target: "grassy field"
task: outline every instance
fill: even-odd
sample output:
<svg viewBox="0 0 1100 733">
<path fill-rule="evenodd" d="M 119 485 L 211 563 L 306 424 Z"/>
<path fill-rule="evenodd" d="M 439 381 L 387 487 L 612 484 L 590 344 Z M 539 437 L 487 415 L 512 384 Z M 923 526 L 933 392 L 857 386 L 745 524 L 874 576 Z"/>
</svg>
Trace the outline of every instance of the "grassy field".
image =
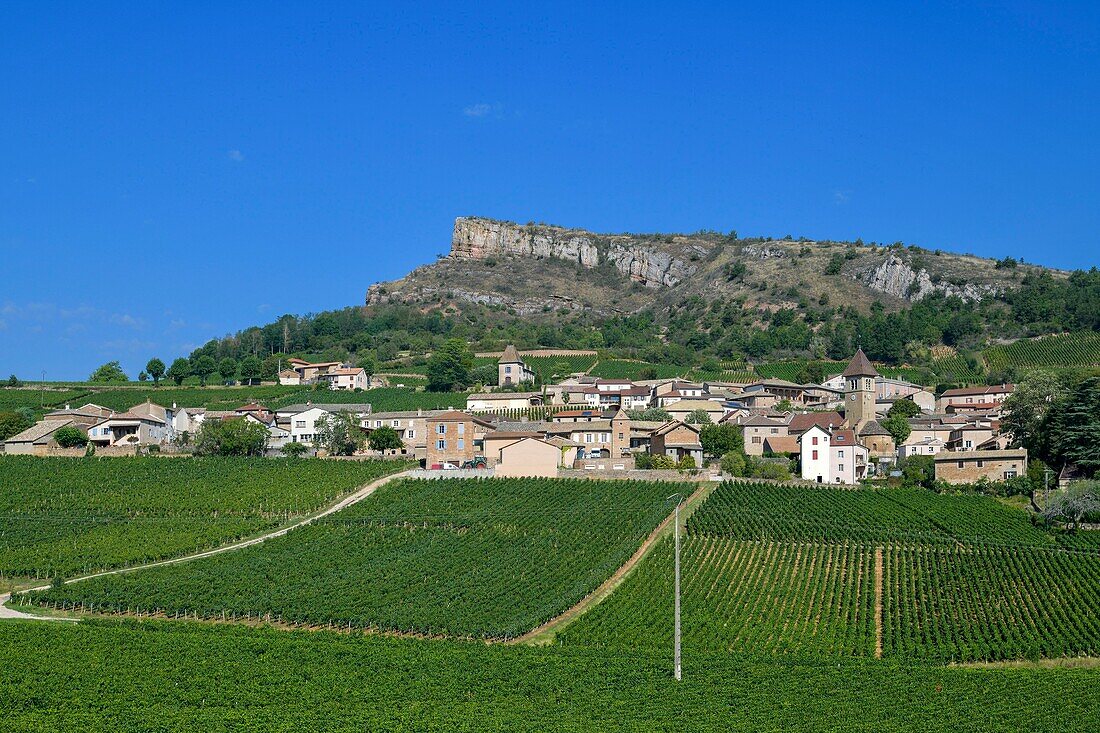
<svg viewBox="0 0 1100 733">
<path fill-rule="evenodd" d="M 680 485 L 651 482 L 533 479 L 465 480 L 404 481 L 390 484 L 369 499 L 321 521 L 255 547 L 182 565 L 156 568 L 134 574 L 92 580 L 35 595 L 37 602 L 93 604 L 102 610 L 153 609 L 212 617 L 272 614 L 289 623 L 338 625 L 422 634 L 503 638 L 518 636 L 563 611 L 588 594 L 625 561 L 645 537 L 672 508 L 665 499 Z"/>
<path fill-rule="evenodd" d="M 0 700 L 6 731 L 33 733 L 103 730 L 132 731 L 408 731 L 813 731 L 820 733 L 863 731 L 1026 731 L 1062 733 L 1093 730 L 1100 726 L 1100 709 L 1094 693 L 1100 685 L 1100 668 L 1002 669 L 941 668 L 864 660 L 785 660 L 686 655 L 683 682 L 672 681 L 668 653 L 487 646 L 483 644 L 316 633 L 311 634 L 169 622 L 120 622 L 111 620 L 68 625 L 0 621 Z"/>
<path fill-rule="evenodd" d="M 290 517 L 314 511 L 338 496 L 377 477 L 404 467 L 401 462 L 202 458 L 108 458 L 82 459 L 9 456 L 0 458 L 0 573 L 7 576 L 51 577 L 56 574 L 71 575 L 165 558 L 212 546 L 281 525 Z"/>
</svg>

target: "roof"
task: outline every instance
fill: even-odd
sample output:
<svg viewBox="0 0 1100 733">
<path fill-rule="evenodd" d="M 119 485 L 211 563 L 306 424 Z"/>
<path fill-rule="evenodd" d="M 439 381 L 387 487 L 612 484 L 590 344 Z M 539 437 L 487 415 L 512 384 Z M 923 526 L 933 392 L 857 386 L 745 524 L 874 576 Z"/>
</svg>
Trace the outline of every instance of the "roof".
<svg viewBox="0 0 1100 733">
<path fill-rule="evenodd" d="M 358 413 L 361 412 L 370 413 L 372 407 L 370 403 L 310 403 L 308 404 L 296 404 L 278 408 L 277 412 L 281 414 L 290 413 L 300 413 L 312 409 L 321 409 L 328 412 L 340 412 L 345 411 Z"/>
<path fill-rule="evenodd" d="M 861 348 L 859 348 L 849 364 L 842 374 L 843 377 L 862 376 L 876 377 L 880 376 L 871 363 Z"/>
<path fill-rule="evenodd" d="M 673 420 L 666 423 L 658 429 L 654 431 L 654 435 L 665 435 L 678 428 L 685 427 L 696 433 L 700 433 L 700 427 L 677 420 Z"/>
<path fill-rule="evenodd" d="M 683 399 L 668 405 L 664 408 L 667 411 L 683 412 L 684 411 L 691 411 L 699 409 L 710 412 L 723 412 L 725 411 L 720 402 L 712 400 L 698 399 Z"/>
<path fill-rule="evenodd" d="M 145 413 L 136 413 L 128 410 L 127 412 L 114 414 L 109 417 L 104 419 L 100 424 L 110 422 L 143 421 L 161 423 L 165 423 L 165 420 L 157 416 Z"/>
<path fill-rule="evenodd" d="M 777 427 L 784 426 L 785 423 L 757 415 L 755 415 L 750 417 L 741 423 L 742 426 L 757 427 Z"/>
<path fill-rule="evenodd" d="M 523 363 L 514 345 L 509 344 L 505 348 L 501 356 L 498 361 L 498 364 L 519 363 Z"/>
<path fill-rule="evenodd" d="M 492 428 L 492 423 L 459 410 L 449 410 L 429 417 L 428 419 L 435 422 L 450 422 L 469 421 Z"/>
<path fill-rule="evenodd" d="M 632 380 L 623 378 L 597 378 L 596 383 L 597 385 L 602 384 L 612 385 L 619 384 L 633 384 Z"/>
<path fill-rule="evenodd" d="M 610 410 L 598 409 L 589 408 L 589 409 L 566 410 L 558 411 L 553 414 L 552 418 L 567 417 L 605 417 L 614 414 L 618 414 Z"/>
<path fill-rule="evenodd" d="M 485 434 L 485 440 L 491 440 L 508 439 L 517 440 L 523 438 L 541 438 L 543 434 L 537 431 L 504 431 L 498 430 Z"/>
<path fill-rule="evenodd" d="M 842 430 L 835 430 L 831 435 L 831 441 L 833 445 L 854 445 L 857 443 L 855 433 L 852 429 L 844 429 Z"/>
<path fill-rule="evenodd" d="M 532 397 L 541 397 L 543 393 L 535 391 L 529 392 L 489 392 L 472 394 L 468 396 L 467 400 L 499 400 L 528 399 Z"/>
<path fill-rule="evenodd" d="M 794 415 L 788 424 L 790 432 L 803 432 L 816 425 L 828 429 L 839 426 L 844 422 L 843 417 L 836 411 L 829 412 L 807 413 Z"/>
<path fill-rule="evenodd" d="M 936 462 L 956 460 L 977 459 L 990 460 L 994 459 L 1019 460 L 1023 460 L 1027 458 L 1027 449 L 1006 449 L 1004 450 L 982 450 L 960 451 L 942 451 L 934 456 Z"/>
<path fill-rule="evenodd" d="M 13 443 L 33 443 L 43 439 L 62 427 L 69 425 L 73 422 L 70 418 L 62 420 L 42 420 L 26 430 L 10 438 L 4 442 Z"/>
<path fill-rule="evenodd" d="M 973 396 L 994 394 L 1009 393 L 1014 391 L 1014 384 L 1001 384 L 1003 385 L 958 388 L 945 390 L 940 397 L 969 396 Z"/>
<path fill-rule="evenodd" d="M 859 436 L 869 436 L 873 435 L 892 436 L 892 434 L 888 431 L 876 420 L 869 420 L 859 432 Z"/>
<path fill-rule="evenodd" d="M 277 376 L 282 377 L 296 377 L 300 376 L 296 370 L 292 369 L 285 369 L 278 372 Z"/>
<path fill-rule="evenodd" d="M 790 389 L 804 389 L 803 385 L 786 380 L 775 378 L 765 379 L 754 382 L 746 386 L 746 391 L 755 388 L 761 388 L 774 387 Z"/>
<path fill-rule="evenodd" d="M 560 448 L 561 447 L 582 447 L 584 444 L 558 436 L 549 436 L 545 441 Z"/>
<path fill-rule="evenodd" d="M 332 369 L 320 376 L 353 376 L 365 371 L 363 368 L 355 367 L 341 367 Z"/>
<path fill-rule="evenodd" d="M 763 445 L 766 452 L 779 453 L 796 453 L 800 452 L 799 442 L 798 438 L 791 436 L 770 436 L 765 438 Z"/>
<path fill-rule="evenodd" d="M 238 412 L 265 411 L 268 409 L 256 403 L 250 403 L 239 407 L 235 410 Z"/>
</svg>

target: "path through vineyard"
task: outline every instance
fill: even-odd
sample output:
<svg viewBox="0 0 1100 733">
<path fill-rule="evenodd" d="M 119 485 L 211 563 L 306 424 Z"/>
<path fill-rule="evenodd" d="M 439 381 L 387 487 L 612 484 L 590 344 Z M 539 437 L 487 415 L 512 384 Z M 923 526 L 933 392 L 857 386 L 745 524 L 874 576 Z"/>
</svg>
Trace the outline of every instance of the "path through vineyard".
<svg viewBox="0 0 1100 733">
<path fill-rule="evenodd" d="M 627 577 L 657 543 L 671 531 L 671 526 L 675 516 L 674 511 L 660 523 L 642 543 L 629 559 L 595 590 L 569 609 L 532 630 L 507 642 L 509 644 L 529 644 L 536 645 L 552 643 L 555 635 L 586 612 L 607 598 Z M 694 511 L 717 487 L 713 482 L 703 482 L 680 507 L 680 524 L 685 525 L 687 520 Z"/>
<path fill-rule="evenodd" d="M 136 572 L 144 569 L 187 562 L 249 547 L 285 535 L 292 530 L 302 527 L 366 499 L 387 483 L 411 475 L 408 470 L 380 478 L 354 491 L 325 509 L 304 517 L 292 524 L 277 530 L 255 537 L 216 548 L 171 559 L 158 561 L 142 565 L 100 572 L 65 580 L 65 585 L 95 578 Z M 12 593 L 5 593 L 0 596 L 0 619 L 24 619 L 40 621 L 76 621 L 79 619 L 50 617 L 23 613 L 6 605 L 11 597 Z M 26 589 L 19 592 L 29 592 L 49 589 L 49 584 Z"/>
<path fill-rule="evenodd" d="M 883 653 L 883 580 L 884 576 L 883 557 L 883 547 L 878 545 L 875 549 L 874 582 L 875 603 L 874 610 L 875 630 L 876 634 L 875 651 L 875 658 L 881 658 Z"/>
</svg>

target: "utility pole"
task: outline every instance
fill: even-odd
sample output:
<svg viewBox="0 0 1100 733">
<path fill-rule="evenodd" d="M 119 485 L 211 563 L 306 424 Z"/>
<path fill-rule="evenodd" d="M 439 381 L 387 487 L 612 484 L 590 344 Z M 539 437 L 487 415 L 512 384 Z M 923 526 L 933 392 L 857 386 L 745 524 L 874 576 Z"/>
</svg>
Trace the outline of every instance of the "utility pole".
<svg viewBox="0 0 1100 733">
<path fill-rule="evenodd" d="M 1049 478 L 1052 473 L 1051 469 L 1048 467 L 1044 469 L 1044 510 L 1049 498 Z"/>
<path fill-rule="evenodd" d="M 681 629 L 681 604 L 680 583 L 681 579 L 680 560 L 680 527 L 679 512 L 682 499 L 682 494 L 674 494 L 667 498 L 675 497 L 677 501 L 674 512 L 674 644 L 674 678 L 678 681 L 682 681 Z"/>
</svg>

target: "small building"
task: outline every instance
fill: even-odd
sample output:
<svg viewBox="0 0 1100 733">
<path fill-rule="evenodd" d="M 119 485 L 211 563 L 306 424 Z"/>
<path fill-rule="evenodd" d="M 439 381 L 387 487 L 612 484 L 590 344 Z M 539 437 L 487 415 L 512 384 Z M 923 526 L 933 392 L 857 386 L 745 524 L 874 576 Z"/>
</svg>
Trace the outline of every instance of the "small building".
<svg viewBox="0 0 1100 733">
<path fill-rule="evenodd" d="M 491 411 L 525 409 L 543 405 L 544 401 L 542 392 L 490 392 L 471 394 L 467 399 L 466 409 L 470 411 Z"/>
<path fill-rule="evenodd" d="M 509 344 L 498 361 L 498 386 L 506 386 L 535 381 L 535 373 L 522 359 L 513 345 Z"/>
<path fill-rule="evenodd" d="M 535 476 L 540 477 L 557 477 L 559 468 L 572 465 L 577 453 L 577 446 L 571 442 L 531 436 L 525 436 L 508 442 L 496 449 L 492 458 L 495 462 L 495 476 L 502 477 Z"/>
<path fill-rule="evenodd" d="M 943 481 L 949 484 L 963 484 L 974 483 L 983 478 L 992 481 L 1003 481 L 1027 474 L 1027 449 L 998 450 L 942 451 L 934 456 L 935 474 L 936 481 Z"/>
<path fill-rule="evenodd" d="M 866 477 L 869 453 L 867 448 L 857 442 L 855 432 L 850 429 L 836 429 L 828 431 L 816 424 L 799 437 L 801 478 L 819 483 L 854 484 Z"/>
<path fill-rule="evenodd" d="M 706 414 L 712 423 L 718 423 L 724 415 L 726 411 L 722 403 L 710 400 L 694 398 L 680 400 L 670 404 L 664 408 L 674 420 L 686 421 L 691 414 L 700 411 Z"/>
<path fill-rule="evenodd" d="M 427 434 L 426 468 L 441 468 L 446 464 L 457 467 L 477 456 L 482 446 L 484 435 L 493 428 L 492 424 L 461 411 L 451 410 L 426 418 L 425 422 Z"/>
<path fill-rule="evenodd" d="M 1000 385 L 959 388 L 946 390 L 940 396 L 937 403 L 937 409 L 941 412 L 949 413 L 963 411 L 970 411 L 974 412 L 999 410 L 1004 401 L 1014 392 L 1014 384 L 1002 384 Z"/>
<path fill-rule="evenodd" d="M 784 437 L 789 435 L 789 429 L 787 424 L 781 421 L 760 416 L 751 416 L 742 422 L 745 454 L 755 456 L 761 456 L 764 451 L 763 441 L 769 437 Z"/>
<path fill-rule="evenodd" d="M 896 453 L 895 441 L 891 433 L 884 428 L 877 420 L 869 420 L 858 433 L 859 442 L 868 449 L 871 458 L 885 458 L 892 459 Z"/>
<path fill-rule="evenodd" d="M 696 467 L 703 467 L 703 450 L 700 440 L 700 427 L 674 420 L 672 420 L 653 432 L 650 439 L 650 454 L 655 455 L 665 455 L 678 462 L 685 456 L 690 456 L 694 461 Z"/>
<path fill-rule="evenodd" d="M 3 442 L 5 455 L 32 455 L 45 456 L 49 449 L 58 446 L 54 436 L 58 430 L 67 426 L 76 425 L 72 419 L 67 418 L 43 420 Z"/>
<path fill-rule="evenodd" d="M 365 369 L 357 367 L 347 367 L 341 366 L 332 368 L 325 372 L 318 375 L 316 380 L 328 383 L 330 390 L 346 390 L 365 389 L 369 386 Z"/>
<path fill-rule="evenodd" d="M 945 445 L 944 441 L 933 437 L 925 437 L 918 441 L 907 441 L 898 447 L 898 454 L 899 458 L 904 459 L 914 456 L 933 456 L 944 450 Z"/>
</svg>

